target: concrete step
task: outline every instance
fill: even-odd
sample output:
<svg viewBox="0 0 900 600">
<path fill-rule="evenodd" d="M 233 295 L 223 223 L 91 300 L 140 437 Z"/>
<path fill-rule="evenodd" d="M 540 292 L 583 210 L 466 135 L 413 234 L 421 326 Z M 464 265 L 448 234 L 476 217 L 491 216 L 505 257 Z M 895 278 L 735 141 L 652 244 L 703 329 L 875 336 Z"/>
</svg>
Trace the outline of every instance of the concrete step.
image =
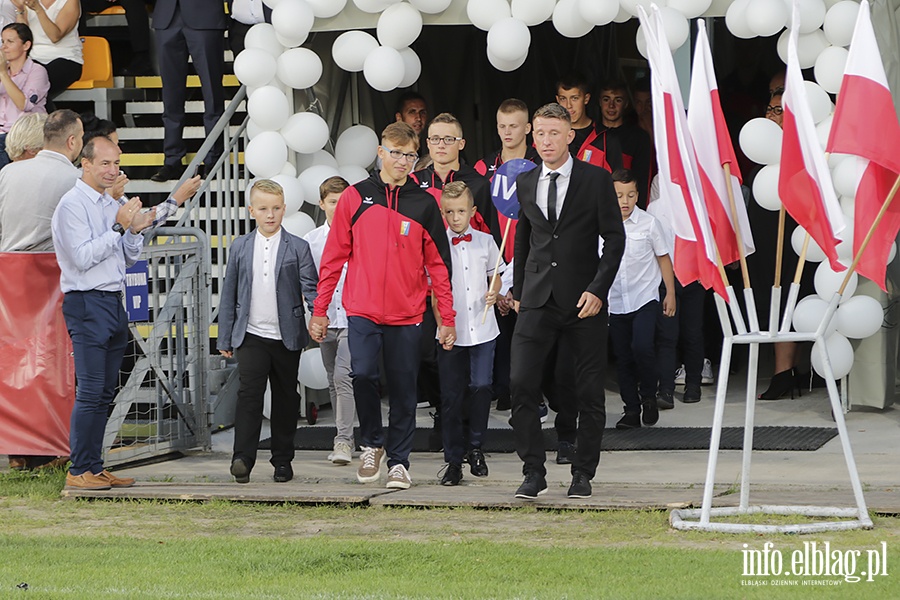
<svg viewBox="0 0 900 600">
<path fill-rule="evenodd" d="M 128 102 L 126 105 L 126 112 L 133 115 L 154 114 L 163 114 L 163 105 L 162 101 L 144 101 L 142 102 Z M 185 104 L 185 112 L 191 114 L 202 114 L 204 111 L 204 103 L 201 99 L 194 101 L 187 101 Z M 237 112 L 246 112 L 246 102 L 242 101 L 237 108 Z M 230 101 L 226 101 L 226 108 Z"/>
<path fill-rule="evenodd" d="M 162 89 L 162 82 L 160 76 L 145 76 L 134 78 L 134 86 L 139 89 Z M 227 74 L 223 76 L 223 87 L 240 87 L 240 83 L 235 75 L 231 74 Z M 188 75 L 186 83 L 188 88 L 201 88 L 200 78 L 196 75 Z"/>
<path fill-rule="evenodd" d="M 126 188 L 126 195 L 131 196 L 146 194 L 162 194 L 167 195 L 174 191 L 177 180 L 173 180 L 165 182 L 155 182 L 148 179 L 131 179 Z M 244 191 L 245 187 L 243 180 L 238 180 L 238 187 L 239 191 Z"/>
<path fill-rule="evenodd" d="M 117 129 L 120 141 L 131 141 L 160 140 L 164 139 L 164 127 L 127 127 Z M 185 126 L 183 134 L 183 139 L 206 139 L 204 127 L 200 126 Z M 235 135 L 240 127 L 233 124 L 230 128 L 231 135 Z"/>
<path fill-rule="evenodd" d="M 124 167 L 153 166 L 161 167 L 164 163 L 165 156 L 164 153 L 123 153 L 120 158 L 120 165 Z M 196 153 L 188 153 L 186 156 L 186 161 L 189 162 L 196 156 Z M 238 155 L 239 164 L 244 164 L 244 153 L 240 152 Z"/>
</svg>

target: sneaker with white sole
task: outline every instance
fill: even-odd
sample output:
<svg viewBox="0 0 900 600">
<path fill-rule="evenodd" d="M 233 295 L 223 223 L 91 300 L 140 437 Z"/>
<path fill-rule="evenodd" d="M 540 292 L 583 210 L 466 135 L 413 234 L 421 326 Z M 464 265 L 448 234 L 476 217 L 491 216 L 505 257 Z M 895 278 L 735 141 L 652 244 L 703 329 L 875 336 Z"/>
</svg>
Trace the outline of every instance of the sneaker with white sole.
<svg viewBox="0 0 900 600">
<path fill-rule="evenodd" d="M 406 468 L 401 464 L 397 464 L 389 469 L 386 487 L 389 489 L 408 489 L 411 485 L 411 478 Z"/>
<path fill-rule="evenodd" d="M 683 364 L 677 368 L 675 373 L 675 377 L 674 381 L 675 385 L 685 385 L 686 371 Z"/>
<path fill-rule="evenodd" d="M 334 442 L 333 452 L 328 455 L 328 460 L 334 464 L 343 466 L 349 464 L 352 460 L 352 449 L 350 445 L 345 442 L 339 442 Z"/>
<path fill-rule="evenodd" d="M 357 478 L 360 483 L 369 483 L 377 481 L 381 475 L 382 468 L 386 460 L 386 455 L 383 448 L 362 447 L 362 452 L 360 456 L 361 463 L 358 469 Z"/>
<path fill-rule="evenodd" d="M 713 384 L 715 380 L 712 365 L 710 359 L 704 358 L 703 366 L 701 373 L 701 385 L 709 385 Z"/>
</svg>

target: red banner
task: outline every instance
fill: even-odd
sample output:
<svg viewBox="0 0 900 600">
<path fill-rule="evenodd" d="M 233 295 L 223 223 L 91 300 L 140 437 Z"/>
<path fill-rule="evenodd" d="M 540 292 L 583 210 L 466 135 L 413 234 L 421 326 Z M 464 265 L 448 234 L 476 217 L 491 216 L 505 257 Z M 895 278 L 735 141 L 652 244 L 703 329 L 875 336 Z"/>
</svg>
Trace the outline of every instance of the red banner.
<svg viewBox="0 0 900 600">
<path fill-rule="evenodd" d="M 60 272 L 54 253 L 0 253 L 0 368 L 0 454 L 55 456 L 69 455 L 69 427 L 75 392 L 75 381 L 72 348 L 62 312 L 62 295 L 59 285 Z"/>
</svg>

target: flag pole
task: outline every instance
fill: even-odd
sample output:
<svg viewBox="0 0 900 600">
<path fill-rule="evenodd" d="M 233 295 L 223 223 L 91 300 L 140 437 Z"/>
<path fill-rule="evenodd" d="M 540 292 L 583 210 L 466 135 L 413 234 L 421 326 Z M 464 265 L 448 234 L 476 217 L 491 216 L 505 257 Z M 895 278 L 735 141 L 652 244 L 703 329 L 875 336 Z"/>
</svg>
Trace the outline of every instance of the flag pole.
<svg viewBox="0 0 900 600">
<path fill-rule="evenodd" d="M 773 288 L 781 288 L 781 274 L 783 255 L 783 239 L 785 231 L 786 219 L 786 213 L 783 203 L 779 211 L 779 217 L 776 250 L 776 259 Z"/>
<path fill-rule="evenodd" d="M 726 162 L 723 165 L 725 175 L 726 187 L 731 213 L 734 221 L 733 225 L 739 252 L 740 264 L 743 281 L 743 285 L 745 289 L 751 288 L 749 273 L 746 261 L 745 251 L 740 224 L 737 217 L 736 203 L 731 184 L 732 179 L 730 163 Z"/>
<path fill-rule="evenodd" d="M 842 295 L 861 259 L 862 255 L 872 238 L 877 227 L 890 206 L 900 188 L 900 175 L 898 175 L 893 185 L 875 219 L 870 227 L 855 256 L 853 261 L 847 271 L 838 292 L 839 295 Z"/>
<path fill-rule="evenodd" d="M 507 219 L 503 234 L 499 251 L 493 274 L 489 288 L 489 292 L 493 289 L 496 284 L 497 279 L 499 275 L 498 272 L 499 266 L 503 256 L 508 237 L 511 221 L 511 219 Z M 482 324 L 485 323 L 490 306 L 486 304 L 482 319 Z"/>
<path fill-rule="evenodd" d="M 781 324 L 780 333 L 786 333 L 790 331 L 794 310 L 796 306 L 799 293 L 800 282 L 805 266 L 806 258 L 811 237 L 807 231 L 800 253 L 798 257 L 798 262 L 792 284 L 791 284 L 783 318 Z"/>
</svg>

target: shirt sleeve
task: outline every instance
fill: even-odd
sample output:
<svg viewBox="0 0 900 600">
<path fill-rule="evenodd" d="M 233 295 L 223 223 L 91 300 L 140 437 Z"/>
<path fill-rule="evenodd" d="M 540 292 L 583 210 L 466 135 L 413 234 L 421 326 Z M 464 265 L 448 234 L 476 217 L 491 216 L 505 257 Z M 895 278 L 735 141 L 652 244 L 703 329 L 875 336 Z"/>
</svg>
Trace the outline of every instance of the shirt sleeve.
<svg viewBox="0 0 900 600">
<path fill-rule="evenodd" d="M 57 209 L 58 213 L 56 220 L 58 224 L 53 231 L 55 245 L 70 256 L 74 265 L 78 270 L 83 272 L 88 270 L 118 251 L 123 236 L 111 229 L 105 232 L 98 237 L 92 237 L 92 232 L 87 215 L 83 207 L 73 202 L 62 202 Z"/>
<path fill-rule="evenodd" d="M 669 244 L 664 234 L 661 226 L 658 220 L 654 216 L 647 214 L 652 219 L 651 226 L 649 231 L 651 243 L 655 254 L 658 256 L 663 256 L 670 253 Z"/>
<path fill-rule="evenodd" d="M 45 112 L 45 106 L 50 86 L 48 74 L 45 68 L 37 63 L 33 63 L 30 72 L 20 88 L 25 97 L 25 103 L 22 112 L 26 114 L 34 112 Z"/>
</svg>

